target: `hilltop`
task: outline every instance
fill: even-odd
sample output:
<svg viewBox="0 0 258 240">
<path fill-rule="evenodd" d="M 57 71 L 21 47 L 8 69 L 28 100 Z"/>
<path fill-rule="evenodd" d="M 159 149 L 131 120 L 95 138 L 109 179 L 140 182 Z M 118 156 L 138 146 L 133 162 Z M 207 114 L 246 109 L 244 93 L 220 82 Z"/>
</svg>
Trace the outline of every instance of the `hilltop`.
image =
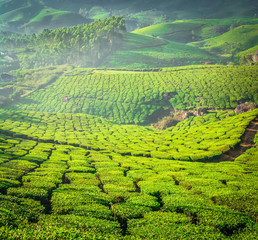
<svg viewBox="0 0 258 240">
<path fill-rule="evenodd" d="M 219 58 L 214 54 L 210 54 L 206 51 L 194 46 L 190 46 L 181 43 L 175 42 L 160 38 L 151 37 L 133 33 L 123 33 L 120 48 L 111 55 L 106 58 L 100 67 L 115 68 L 121 68 L 138 69 L 164 67 L 179 66 L 195 64 L 203 64 L 207 61 L 215 63 L 220 63 L 224 60 Z"/>
<path fill-rule="evenodd" d="M 240 26 L 245 25 L 253 25 L 258 24 L 258 19 L 254 18 L 242 18 L 230 19 L 227 18 L 223 19 L 200 19 L 182 20 L 178 20 L 170 22 L 158 24 L 135 30 L 133 33 L 160 38 L 183 43 L 186 43 L 203 40 L 216 37 L 221 35 Z"/>
<path fill-rule="evenodd" d="M 23 1 L 13 0 L 2 0 L 0 14 L 1 28 L 6 31 L 22 32 L 29 33 L 38 33 L 46 28 L 52 29 L 87 23 L 97 19 L 101 19 L 113 16 L 123 16 L 126 20 L 127 30 L 130 31 L 155 24 L 181 19 L 193 19 L 200 18 L 204 19 L 219 18 L 231 18 L 254 17 L 258 10 L 257 2 L 253 0 L 244 1 L 240 0 L 230 0 L 226 2 L 221 0 L 211 3 L 203 0 L 199 0 L 194 2 L 187 0 L 183 2 L 179 0 L 175 0 L 172 2 L 168 0 L 162 0 L 157 3 L 155 0 L 136 1 L 138 0 L 124 1 L 113 0 L 105 1 L 101 0 L 89 1 L 78 0 L 74 1 L 62 0 L 63 1 L 55 0 L 51 1 L 47 0 L 27 0 Z"/>
<path fill-rule="evenodd" d="M 258 20 L 253 18 L 241 19 L 220 19 L 198 20 L 182 20 L 159 24 L 136 30 L 133 33 L 177 42 L 187 44 L 187 46 L 194 46 L 206 51 L 206 55 L 215 56 L 223 62 L 232 61 L 239 64 L 240 62 L 245 64 L 252 62 L 250 55 L 253 55 L 257 49 L 257 45 L 258 33 L 257 29 L 258 25 Z"/>
</svg>

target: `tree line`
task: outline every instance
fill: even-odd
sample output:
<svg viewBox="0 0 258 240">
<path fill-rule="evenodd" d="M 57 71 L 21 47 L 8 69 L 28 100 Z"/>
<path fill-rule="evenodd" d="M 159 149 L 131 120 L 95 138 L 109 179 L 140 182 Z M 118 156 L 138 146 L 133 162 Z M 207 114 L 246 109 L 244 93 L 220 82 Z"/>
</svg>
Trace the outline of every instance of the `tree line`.
<svg viewBox="0 0 258 240">
<path fill-rule="evenodd" d="M 119 44 L 122 32 L 126 31 L 125 21 L 122 17 L 114 16 L 113 17 L 95 21 L 89 24 L 85 24 L 69 27 L 64 27 L 53 30 L 45 29 L 39 34 L 26 35 L 22 35 L 2 33 L 1 38 L 2 48 L 11 50 L 16 49 L 23 49 L 19 59 L 21 62 L 21 66 L 25 68 L 30 68 L 54 65 L 66 64 L 66 63 L 91 67 L 95 67 L 109 54 L 116 49 Z"/>
</svg>

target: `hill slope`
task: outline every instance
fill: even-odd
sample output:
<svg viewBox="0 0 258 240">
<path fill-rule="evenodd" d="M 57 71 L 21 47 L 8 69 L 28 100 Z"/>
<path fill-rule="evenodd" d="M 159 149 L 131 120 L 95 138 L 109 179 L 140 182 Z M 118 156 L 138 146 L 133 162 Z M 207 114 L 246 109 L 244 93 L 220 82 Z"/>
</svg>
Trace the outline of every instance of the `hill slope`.
<svg viewBox="0 0 258 240">
<path fill-rule="evenodd" d="M 74 1 L 62 0 L 40 0 L 42 1 L 30 0 L 21 1 L 15 0 L 1 0 L 0 18 L 2 22 L 2 28 L 5 30 L 22 31 L 26 31 L 30 33 L 40 31 L 39 29 L 60 27 L 65 26 L 70 26 L 70 24 L 77 24 L 91 20 L 100 19 L 113 16 L 125 16 L 128 31 L 130 31 L 155 24 L 178 19 L 185 19 L 230 18 L 253 17 L 257 12 L 258 7 L 256 1 L 252 0 L 229 0 L 227 1 L 219 0 L 215 2 L 208 2 L 204 0 L 200 0 L 193 2 L 189 0 L 175 0 L 172 2 L 169 0 L 162 0 L 158 2 L 151 0 L 139 1 L 135 0 L 129 1 L 120 1 L 116 0 L 108 1 L 99 0 L 93 1 L 88 1 L 78 0 Z M 34 21 L 37 16 L 37 24 L 33 25 L 29 23 Z M 59 20 L 55 20 L 56 16 Z"/>
<path fill-rule="evenodd" d="M 68 239 L 133 239 L 167 239 L 167 236 L 176 236 L 180 239 L 189 239 L 193 237 L 200 239 L 204 236 L 210 239 L 253 239 L 257 233 L 257 192 L 256 188 L 257 178 L 257 148 L 253 147 L 231 162 L 214 162 L 209 158 L 224 151 L 240 142 L 240 138 L 250 122 L 256 117 L 257 111 L 217 120 L 214 113 L 209 113 L 208 121 L 197 127 L 186 124 L 176 128 L 161 132 L 138 126 L 119 126 L 89 115 L 75 114 L 53 114 L 38 112 L 12 112 L 0 110 L 0 144 L 1 148 L 0 169 L 0 204 L 1 208 L 0 233 L 3 238 L 15 240 L 24 236 L 37 239 L 49 238 L 54 240 L 57 236 Z M 195 122 L 208 120 L 200 116 Z M 255 141 L 257 147 L 257 137 Z"/>
<path fill-rule="evenodd" d="M 195 46 L 208 52 L 212 55 L 216 56 L 224 62 L 229 61 L 233 61 L 236 63 L 242 62 L 240 63 L 252 62 L 251 57 L 258 49 L 257 48 L 258 31 L 257 27 L 258 19 L 223 19 L 201 20 L 183 20 L 167 23 L 159 24 L 136 30 L 133 33 L 149 36 L 185 43 L 191 46 Z"/>
<path fill-rule="evenodd" d="M 155 25 L 150 26 L 133 31 L 133 33 L 141 34 L 143 35 L 159 37 L 165 39 L 185 43 L 191 42 L 199 40 L 202 40 L 215 37 L 227 32 L 232 29 L 242 25 L 253 24 L 258 24 L 258 19 L 254 18 L 239 18 L 237 19 L 209 19 L 187 20 L 179 20 L 167 23 L 163 23 Z"/>
<path fill-rule="evenodd" d="M 220 59 L 196 47 L 191 46 L 158 38 L 151 37 L 133 33 L 125 33 L 121 42 L 121 46 L 116 52 L 111 55 L 102 63 L 100 67 L 114 68 L 128 68 L 132 69 L 141 68 L 145 68 L 177 66 L 196 64 L 203 64 L 207 61 L 216 62 L 220 62 Z"/>
<path fill-rule="evenodd" d="M 186 67 L 162 69 L 158 72 L 146 71 L 125 71 L 78 69 L 72 71 L 65 74 L 55 82 L 43 89 L 38 90 L 15 105 L 9 107 L 12 109 L 48 112 L 79 113 L 86 113 L 104 117 L 119 123 L 139 123 L 154 122 L 158 119 L 176 110 L 181 110 L 192 109 L 201 106 L 212 108 L 235 108 L 240 100 L 253 101 L 258 103 L 257 87 L 257 70 L 255 66 L 247 67 L 201 66 L 191 66 Z"/>
<path fill-rule="evenodd" d="M 77 14 L 69 11 L 64 11 L 50 8 L 44 4 L 43 5 L 43 1 L 29 0 L 23 1 L 22 5 L 20 2 L 22 1 L 13 0 L 9 1 L 5 1 L 2 3 L 1 10 L 0 21 L 2 25 L 0 29 L 4 30 L 17 32 L 34 33 L 38 33 L 47 28 L 52 29 L 63 27 L 72 26 L 84 23 L 88 23 L 91 21 Z"/>
<path fill-rule="evenodd" d="M 257 51 L 256 47 L 258 43 L 258 24 L 254 24 L 256 25 L 243 25 L 235 28 L 219 36 L 202 41 L 190 44 L 196 46 L 209 51 L 215 53 L 223 55 L 224 54 L 228 54 L 233 57 L 238 54 L 242 55 L 241 54 L 242 51 L 246 51 L 246 50 L 254 48 L 253 54 Z"/>
</svg>

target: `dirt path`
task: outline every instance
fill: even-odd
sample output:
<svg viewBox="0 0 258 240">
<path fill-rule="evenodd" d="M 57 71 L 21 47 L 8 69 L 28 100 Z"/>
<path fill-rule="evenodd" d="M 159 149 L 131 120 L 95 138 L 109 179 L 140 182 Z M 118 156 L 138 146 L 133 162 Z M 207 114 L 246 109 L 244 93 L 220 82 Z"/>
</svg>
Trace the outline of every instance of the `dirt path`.
<svg viewBox="0 0 258 240">
<path fill-rule="evenodd" d="M 254 142 L 254 139 L 256 134 L 258 130 L 258 117 L 257 117 L 252 121 L 251 121 L 249 125 L 248 125 L 244 134 L 242 135 L 240 144 L 235 148 L 233 149 L 231 149 L 225 153 L 217 157 L 212 158 L 212 161 L 206 161 L 209 162 L 216 162 L 229 161 L 233 161 L 242 154 L 248 149 L 256 146 Z"/>
</svg>

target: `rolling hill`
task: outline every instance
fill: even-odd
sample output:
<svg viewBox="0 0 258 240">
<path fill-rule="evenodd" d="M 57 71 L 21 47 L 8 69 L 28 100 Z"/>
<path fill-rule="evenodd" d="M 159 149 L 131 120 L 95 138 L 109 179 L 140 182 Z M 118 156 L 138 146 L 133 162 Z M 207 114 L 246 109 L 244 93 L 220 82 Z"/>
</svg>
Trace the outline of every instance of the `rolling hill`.
<svg viewBox="0 0 258 240">
<path fill-rule="evenodd" d="M 2 29 L 38 34 L 24 34 L 1 31 L 0 62 L 1 66 L 0 81 L 0 239 L 20 240 L 49 239 L 88 239 L 111 240 L 171 239 L 256 240 L 258 235 L 258 196 L 257 192 L 258 170 L 258 56 L 251 58 L 257 50 L 257 1 L 230 0 L 226 1 L 154 0 L 133 1 L 110 0 L 39 0 L 1 0 L 0 16 Z M 94 20 L 91 24 L 76 24 Z"/>
<path fill-rule="evenodd" d="M 247 19 L 239 18 L 236 19 L 207 19 L 185 20 L 179 20 L 167 23 L 163 23 L 155 25 L 150 26 L 132 31 L 135 33 L 144 35 L 157 37 L 169 40 L 174 41 L 185 43 L 192 42 L 198 40 L 203 40 L 215 37 L 227 32 L 232 29 L 242 25 L 258 24 L 258 19 L 254 18 L 245 18 Z"/>
<path fill-rule="evenodd" d="M 21 5 L 20 1 L 14 0 L 9 1 L 3 1 L 1 8 L 1 13 L 0 17 L 1 27 L 2 30 L 25 33 L 29 34 L 34 33 L 40 33 L 44 29 L 48 28 L 51 29 L 55 29 L 59 27 L 65 27 L 72 26 L 80 24 L 85 24 L 90 22 L 90 20 L 86 19 L 81 16 L 70 11 L 64 11 L 56 9 L 50 8 L 48 6 L 44 5 L 42 1 L 30 0 L 24 1 Z"/>
<path fill-rule="evenodd" d="M 232 109 L 236 107 L 241 100 L 250 101 L 258 103 L 257 88 L 257 70 L 255 66 L 248 67 L 214 66 L 190 66 L 186 67 L 161 69 L 157 71 L 126 71 L 104 70 L 76 69 L 66 73 L 51 84 L 43 89 L 38 90 L 10 108 L 16 110 L 21 110 L 47 112 L 76 113 L 83 113 L 101 116 L 118 123 L 134 123 L 143 124 L 147 122 L 153 123 L 160 118 L 177 110 L 184 110 L 197 108 L 201 106 L 211 109 L 213 108 L 222 109 Z M 24 86 L 22 80 L 19 85 Z M 62 100 L 67 97 L 67 101 Z"/>
<path fill-rule="evenodd" d="M 166 40 L 164 39 L 151 37 L 133 33 L 125 33 L 122 39 L 120 48 L 116 52 L 109 56 L 104 61 L 99 67 L 116 68 L 128 68 L 133 69 L 140 68 L 150 68 L 161 67 L 178 66 L 196 64 L 203 64 L 207 61 L 219 63 L 224 60 L 222 58 L 220 59 L 214 55 L 208 53 L 204 50 L 199 49 L 198 47 L 190 46 L 183 44 Z"/>
<path fill-rule="evenodd" d="M 248 50 L 250 51 L 253 50 L 252 56 L 258 49 L 256 47 L 258 43 L 258 24 L 254 24 L 256 25 L 243 25 L 235 28 L 219 36 L 201 41 L 199 42 L 193 43 L 190 45 L 198 46 L 203 49 L 207 50 L 211 52 L 215 52 L 221 55 L 225 55 L 228 54 L 233 57 L 232 58 L 236 55 L 244 55 L 241 52 Z"/>
<path fill-rule="evenodd" d="M 158 5 L 154 0 L 139 1 L 133 0 L 129 2 L 116 0 L 104 1 L 100 0 L 94 1 L 87 1 L 77 0 L 72 2 L 65 0 L 43 0 L 39 1 L 33 0 L 26 0 L 22 2 L 17 0 L 2 0 L 0 14 L 1 28 L 7 31 L 24 32 L 28 33 L 39 32 L 43 29 L 48 28 L 52 29 L 65 26 L 77 25 L 83 23 L 87 23 L 93 20 L 114 16 L 122 16 L 126 19 L 128 32 L 129 31 L 159 23 L 163 23 L 169 21 L 181 19 L 193 19 L 200 18 L 204 19 L 221 18 L 233 18 L 254 17 L 257 12 L 258 7 L 256 1 L 252 0 L 245 1 L 239 0 L 230 0 L 226 2 L 221 0 L 210 3 L 204 0 L 200 0 L 193 2 L 189 0 L 182 1 L 176 0 L 172 2 L 167 0 L 161 0 Z"/>
<path fill-rule="evenodd" d="M 155 25 L 133 31 L 133 33 L 148 36 L 160 38 L 187 44 L 189 46 L 194 46 L 204 50 L 214 56 L 217 56 L 217 62 L 219 58 L 223 62 L 230 61 L 234 61 L 235 63 L 244 62 L 242 59 L 249 55 L 249 64 L 251 61 L 250 55 L 253 55 L 257 50 L 257 44 L 258 34 L 257 27 L 258 19 L 210 19 L 208 20 L 183 20 L 160 24 Z"/>
</svg>

